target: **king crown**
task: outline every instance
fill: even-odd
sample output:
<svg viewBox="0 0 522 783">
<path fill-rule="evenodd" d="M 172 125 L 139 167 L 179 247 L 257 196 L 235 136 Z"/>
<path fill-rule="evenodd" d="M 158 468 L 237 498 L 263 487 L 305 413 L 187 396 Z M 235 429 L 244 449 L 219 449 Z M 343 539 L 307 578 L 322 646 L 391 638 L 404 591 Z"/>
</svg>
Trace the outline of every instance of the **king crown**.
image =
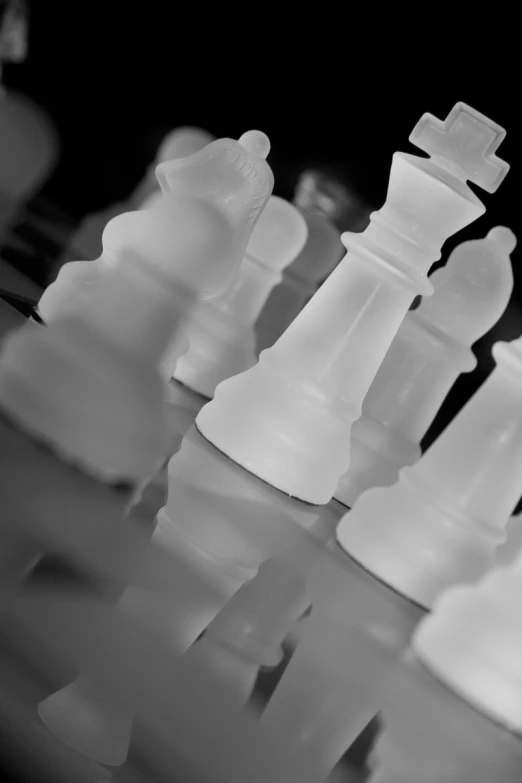
<svg viewBox="0 0 522 783">
<path fill-rule="evenodd" d="M 409 141 L 424 151 L 441 166 L 448 169 L 460 179 L 471 181 L 490 193 L 495 192 L 509 171 L 509 164 L 496 156 L 495 152 L 506 135 L 506 131 L 488 118 L 460 101 L 453 108 L 445 120 L 441 121 L 429 113 L 423 115 L 409 137 Z"/>
</svg>

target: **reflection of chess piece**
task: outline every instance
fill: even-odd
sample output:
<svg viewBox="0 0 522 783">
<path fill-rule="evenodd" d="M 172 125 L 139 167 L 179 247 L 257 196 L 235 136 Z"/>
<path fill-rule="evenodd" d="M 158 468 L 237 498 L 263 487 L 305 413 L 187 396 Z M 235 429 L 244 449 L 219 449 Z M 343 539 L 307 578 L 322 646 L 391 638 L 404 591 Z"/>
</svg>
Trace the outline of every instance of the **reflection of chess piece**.
<svg viewBox="0 0 522 783">
<path fill-rule="evenodd" d="M 266 160 L 270 149 L 270 141 L 264 132 L 254 130 L 243 133 L 239 140 L 221 138 L 208 145 L 198 153 L 185 158 L 171 160 L 159 165 L 155 171 L 163 192 L 190 195 L 210 201 L 226 214 L 234 230 L 235 237 L 234 256 L 238 268 L 244 256 L 251 234 L 271 194 L 273 187 L 273 174 Z"/>
<path fill-rule="evenodd" d="M 0 442 L 5 453 L 2 495 L 5 499 L 6 517 L 17 523 L 13 538 L 23 550 L 29 541 L 45 542 L 50 524 L 58 531 L 66 523 L 81 541 L 86 515 L 83 501 L 79 501 L 81 509 L 59 512 L 60 499 L 74 494 L 67 482 L 62 492 L 55 488 L 56 474 L 66 472 L 40 454 L 33 440 L 47 444 L 62 462 L 73 465 L 107 484 L 124 483 L 128 490 L 121 503 L 129 503 L 134 492 L 160 468 L 169 444 L 169 420 L 165 402 L 165 385 L 158 368 L 164 353 L 174 341 L 180 346 L 179 331 L 203 281 L 211 277 L 218 262 L 227 262 L 234 235 L 226 219 L 218 210 L 201 200 L 172 197 L 167 228 L 174 237 L 167 250 L 159 238 L 158 220 L 142 245 L 120 247 L 120 263 L 102 270 L 103 283 L 95 286 L 84 307 L 72 315 L 64 314 L 44 328 L 29 322 L 3 340 L 0 358 L 0 406 L 4 419 L 21 433 L 3 433 Z M 86 540 L 99 524 L 95 513 L 84 533 Z M 22 478 L 26 470 L 28 487 L 36 486 L 28 502 Z M 43 502 L 51 493 L 50 486 L 56 493 L 56 500 Z M 91 507 L 100 502 L 95 489 Z M 70 521 L 68 513 L 76 514 L 78 518 Z M 6 545 L 1 546 L 3 564 Z M 14 550 L 12 560 L 21 561 Z M 24 447 L 22 433 L 28 433 Z M 102 502 L 99 514 L 106 513 Z M 141 218 L 148 213 L 136 212 Z"/>
<path fill-rule="evenodd" d="M 45 112 L 24 96 L 9 91 L 0 93 L 0 242 L 3 240 L 19 208 L 30 199 L 49 175 L 57 158 L 58 150 L 57 138 L 51 122 Z"/>
<path fill-rule="evenodd" d="M 253 689 L 260 667 L 275 668 L 282 658 L 281 644 L 294 627 L 307 605 L 304 579 L 274 558 L 262 563 L 256 576 L 241 587 L 208 626 L 202 639 L 188 649 L 179 662 L 175 678 L 168 680 L 174 699 L 184 683 L 210 671 L 226 687 L 237 703 L 245 705 Z M 81 676 L 75 681 L 41 702 L 38 709 L 41 718 L 51 730 L 65 742 L 99 763 L 115 766 L 123 764 L 127 757 L 133 720 L 133 715 L 91 677 Z"/>
<path fill-rule="evenodd" d="M 97 213 L 85 217 L 78 230 L 71 239 L 61 258 L 61 263 L 74 259 L 87 260 L 98 258 L 102 251 L 102 237 L 103 231 L 109 220 L 123 213 L 136 210 L 148 205 L 149 199 L 160 192 L 159 185 L 155 175 L 155 169 L 159 164 L 172 159 L 185 157 L 195 153 L 214 140 L 212 135 L 198 128 L 183 127 L 175 129 L 167 135 L 159 147 L 155 160 L 147 169 L 143 179 L 130 195 L 126 201 L 114 204 Z"/>
<path fill-rule="evenodd" d="M 443 241 L 481 216 L 486 209 L 466 183 L 468 179 L 491 193 L 497 189 L 510 167 L 493 153 L 505 136 L 505 130 L 474 110 L 459 102 L 443 122 L 428 114 L 422 117 L 409 139 L 430 155 L 430 159 L 402 153 L 394 154 L 387 200 L 383 207 L 372 215 L 369 227 L 363 233 L 342 235 L 349 252 L 273 347 L 262 352 L 257 366 L 219 384 L 213 400 L 201 410 L 195 422 L 203 435 L 227 456 L 273 486 L 294 497 L 315 504 L 329 503 L 340 477 L 350 466 L 350 427 L 360 417 L 362 403 L 386 353 L 416 294 L 430 295 L 432 287 L 425 275 L 439 257 Z"/>
</svg>

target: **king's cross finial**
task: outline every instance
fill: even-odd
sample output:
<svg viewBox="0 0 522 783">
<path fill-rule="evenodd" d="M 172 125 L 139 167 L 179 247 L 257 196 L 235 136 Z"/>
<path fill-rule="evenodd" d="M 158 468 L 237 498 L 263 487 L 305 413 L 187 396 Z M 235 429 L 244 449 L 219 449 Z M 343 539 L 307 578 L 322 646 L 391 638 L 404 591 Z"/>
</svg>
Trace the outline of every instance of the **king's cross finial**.
<svg viewBox="0 0 522 783">
<path fill-rule="evenodd" d="M 410 141 L 432 157 L 446 160 L 462 171 L 465 179 L 473 182 L 491 194 L 497 190 L 510 168 L 509 164 L 496 156 L 495 152 L 506 135 L 506 131 L 488 118 L 460 101 L 453 108 L 445 120 L 441 121 L 429 113 L 423 115 L 410 135 Z"/>
</svg>

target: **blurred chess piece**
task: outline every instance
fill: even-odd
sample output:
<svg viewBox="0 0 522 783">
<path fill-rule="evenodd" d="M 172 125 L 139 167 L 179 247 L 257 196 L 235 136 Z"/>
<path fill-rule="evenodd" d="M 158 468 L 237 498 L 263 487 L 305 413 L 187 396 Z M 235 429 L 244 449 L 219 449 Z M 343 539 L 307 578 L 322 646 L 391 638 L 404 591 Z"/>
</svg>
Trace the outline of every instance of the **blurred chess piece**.
<svg viewBox="0 0 522 783">
<path fill-rule="evenodd" d="M 157 151 L 154 161 L 148 166 L 142 179 L 126 200 L 111 205 L 98 212 L 86 216 L 69 242 L 60 260 L 60 265 L 73 259 L 88 260 L 100 257 L 102 250 L 102 235 L 105 227 L 112 218 L 124 213 L 148 207 L 161 191 L 155 173 L 156 167 L 163 162 L 192 155 L 213 141 L 215 137 L 202 129 L 190 127 L 179 127 L 167 134 Z"/>
<path fill-rule="evenodd" d="M 307 242 L 298 256 L 284 271 L 283 280 L 271 293 L 256 323 L 257 346 L 258 352 L 272 346 L 299 313 L 304 306 L 337 265 L 346 251 L 340 240 L 342 230 L 362 230 L 369 222 L 369 209 L 348 187 L 326 172 L 315 169 L 306 169 L 299 177 L 293 201 L 305 219 L 308 230 Z"/>
</svg>

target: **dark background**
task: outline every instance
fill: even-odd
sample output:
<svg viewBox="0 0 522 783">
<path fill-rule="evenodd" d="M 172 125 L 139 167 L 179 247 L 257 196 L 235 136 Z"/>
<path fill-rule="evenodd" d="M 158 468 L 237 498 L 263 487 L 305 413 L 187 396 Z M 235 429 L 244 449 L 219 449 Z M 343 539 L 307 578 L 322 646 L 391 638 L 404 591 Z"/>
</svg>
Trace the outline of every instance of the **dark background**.
<svg viewBox="0 0 522 783">
<path fill-rule="evenodd" d="M 32 0 L 30 7 L 29 48 L 26 62 L 4 66 L 4 84 L 30 96 L 51 115 L 59 135 L 61 160 L 37 198 L 56 206 L 63 214 L 59 219 L 62 241 L 39 235 L 37 252 L 16 262 L 22 270 L 40 284 L 49 283 L 54 262 L 78 221 L 85 215 L 126 197 L 139 181 L 166 133 L 177 125 L 197 125 L 219 136 L 237 138 L 250 127 L 266 131 L 273 145 L 269 160 L 275 175 L 275 193 L 290 199 L 299 173 L 311 164 L 328 167 L 368 203 L 379 208 L 385 199 L 391 156 L 395 150 L 417 152 L 408 142 L 409 133 L 425 110 L 443 119 L 458 100 L 465 101 L 507 129 L 507 136 L 497 153 L 513 166 L 496 195 L 476 190 L 488 210 L 485 216 L 445 244 L 442 259 L 462 240 L 484 236 L 493 225 L 502 224 L 519 231 L 520 131 L 517 48 L 506 38 L 511 22 L 504 14 L 501 27 L 483 21 L 480 32 L 474 33 L 467 18 L 465 35 L 457 34 L 455 18 L 432 40 L 426 36 L 433 23 L 395 19 L 405 34 L 398 37 L 392 21 L 390 30 L 377 7 L 368 9 L 375 16 L 372 25 L 353 16 L 334 15 L 332 6 L 316 6 L 313 14 L 295 6 L 287 33 L 282 15 L 263 7 L 181 7 L 168 2 L 135 3 Z M 496 339 L 512 339 L 522 333 L 522 278 L 518 270 L 519 248 L 512 256 L 516 284 L 512 302 L 496 328 L 476 345 L 480 368 L 459 380 L 428 437 L 428 443 L 469 396 L 492 367 L 489 348 Z M 375 35 L 377 22 L 383 37 Z"/>
</svg>

